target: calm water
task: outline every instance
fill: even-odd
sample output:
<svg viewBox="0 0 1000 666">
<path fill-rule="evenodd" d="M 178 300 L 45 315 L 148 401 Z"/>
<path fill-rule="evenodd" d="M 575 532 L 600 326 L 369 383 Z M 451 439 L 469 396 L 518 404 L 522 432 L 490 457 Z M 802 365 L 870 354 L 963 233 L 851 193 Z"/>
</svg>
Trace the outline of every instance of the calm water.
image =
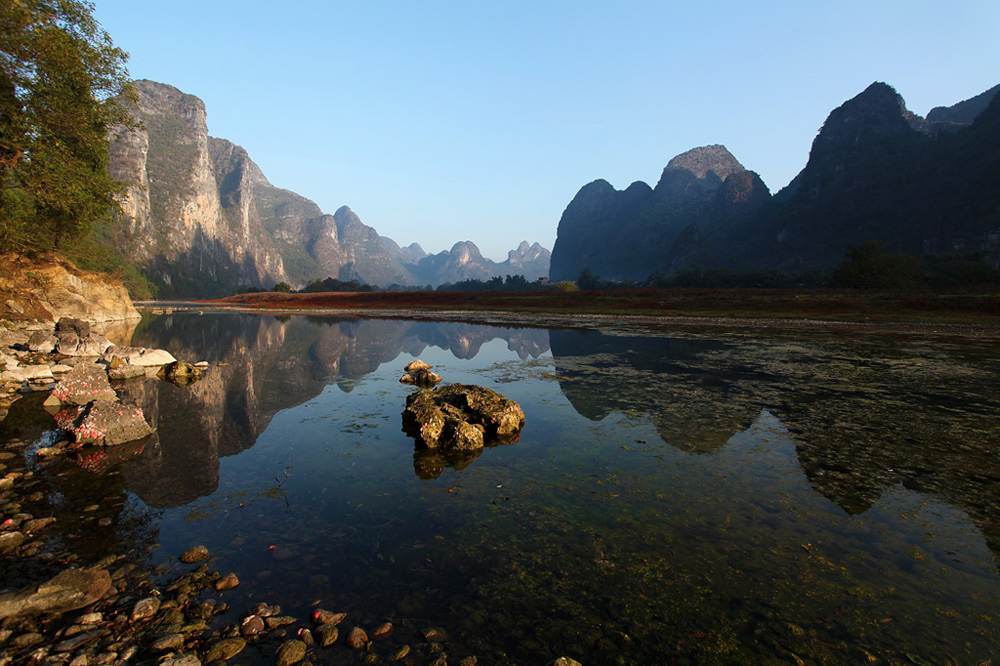
<svg viewBox="0 0 1000 666">
<path fill-rule="evenodd" d="M 1000 366 L 995 339 L 926 334 L 877 334 L 859 329 L 772 331 L 756 329 L 591 325 L 559 330 L 409 321 L 181 313 L 144 319 L 132 343 L 169 349 L 180 358 L 213 362 L 204 380 L 184 389 L 156 380 L 128 386 L 124 399 L 140 404 L 159 430 L 142 450 L 120 449 L 82 469 L 67 462 L 51 472 L 64 507 L 101 498 L 96 514 L 113 517 L 113 537 L 85 520 L 70 540 L 85 562 L 120 547 L 157 564 L 200 542 L 212 551 L 216 570 L 236 572 L 243 583 L 225 597 L 237 611 L 257 601 L 279 603 L 284 613 L 304 618 L 315 605 L 346 613 L 365 627 L 392 618 L 399 643 L 431 626 L 447 632 L 449 656 L 478 655 L 480 664 L 543 664 L 562 654 L 593 665 L 627 663 L 971 663 L 1000 658 L 997 624 L 1000 602 Z M 419 356 L 449 381 L 486 385 L 521 403 L 528 420 L 519 441 L 458 461 L 421 453 L 401 430 L 401 413 L 411 388 L 397 382 L 404 364 Z M 317 653 L 316 663 L 355 663 L 345 649 Z"/>
</svg>

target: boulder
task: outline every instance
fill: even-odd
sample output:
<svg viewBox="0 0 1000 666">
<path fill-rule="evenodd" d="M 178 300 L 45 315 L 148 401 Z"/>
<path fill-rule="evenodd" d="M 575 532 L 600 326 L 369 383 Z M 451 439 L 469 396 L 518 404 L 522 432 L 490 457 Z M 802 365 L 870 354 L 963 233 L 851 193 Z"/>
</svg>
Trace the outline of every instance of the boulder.
<svg viewBox="0 0 1000 666">
<path fill-rule="evenodd" d="M 52 391 L 52 397 L 58 400 L 64 405 L 85 405 L 93 401 L 102 401 L 115 402 L 119 399 L 110 385 L 106 371 L 102 366 L 90 363 L 79 363 L 57 382 Z"/>
<path fill-rule="evenodd" d="M 73 435 L 77 443 L 112 446 L 143 438 L 149 435 L 154 431 L 145 420 L 141 408 L 133 405 L 95 401 L 83 406 L 71 407 L 63 410 L 54 416 L 60 428 Z"/>
<path fill-rule="evenodd" d="M 28 340 L 27 344 L 30 351 L 38 353 L 47 354 L 54 350 L 59 341 L 58 338 L 43 330 L 36 330 L 31 335 Z"/>
<path fill-rule="evenodd" d="M 18 318 L 27 317 L 49 322 L 57 321 L 63 317 L 73 317 L 96 322 L 119 321 L 138 321 L 140 317 L 121 282 L 107 275 L 78 269 L 69 261 L 52 253 L 43 253 L 29 257 L 12 253 L 0 254 L 0 290 L 7 298 L 6 302 L 0 301 L 0 313 L 6 311 L 17 314 Z"/>
<path fill-rule="evenodd" d="M 0 379 L 7 381 L 22 382 L 26 381 L 51 380 L 53 377 L 50 366 L 46 365 L 33 365 L 29 366 L 21 366 L 6 370 L 0 373 Z"/>
<path fill-rule="evenodd" d="M 414 371 L 409 371 L 400 378 L 400 383 L 413 384 L 424 386 L 432 386 L 442 381 L 442 377 L 425 368 Z"/>
<path fill-rule="evenodd" d="M 7 369 L 13 369 L 18 367 L 19 363 L 16 358 L 0 352 L 0 371 Z"/>
<path fill-rule="evenodd" d="M 433 367 L 419 359 L 416 359 L 405 366 L 404 370 L 408 372 L 415 372 L 421 370 L 425 370 L 429 369 Z"/>
<path fill-rule="evenodd" d="M 0 596 L 0 618 L 25 616 L 43 613 L 61 613 L 84 607 L 103 597 L 111 587 L 111 577 L 107 570 L 66 569 L 45 583 Z"/>
<path fill-rule="evenodd" d="M 107 376 L 109 380 L 124 380 L 146 376 L 146 369 L 142 366 L 129 364 L 116 355 L 111 361 L 107 369 Z"/>
<path fill-rule="evenodd" d="M 189 363 L 181 360 L 178 360 L 165 365 L 157 372 L 157 376 L 164 380 L 183 386 L 195 382 L 201 378 L 201 370 Z"/>
<path fill-rule="evenodd" d="M 141 347 L 131 347 L 113 346 L 104 352 L 102 356 L 103 361 L 110 363 L 117 357 L 127 364 L 146 367 L 161 366 L 178 361 L 166 350 L 148 349 Z"/>
<path fill-rule="evenodd" d="M 423 389 L 409 396 L 403 415 L 403 429 L 416 439 L 418 444 L 430 449 L 469 451 L 481 448 L 486 444 L 500 444 L 516 441 L 524 423 L 523 412 L 518 404 L 487 388 L 473 385 L 457 384 L 433 389 Z"/>
<path fill-rule="evenodd" d="M 57 340 L 55 349 L 58 353 L 68 356 L 101 356 L 112 344 L 108 339 L 101 335 L 92 331 L 89 322 L 78 319 L 63 317 L 56 323 L 54 336 Z"/>
</svg>

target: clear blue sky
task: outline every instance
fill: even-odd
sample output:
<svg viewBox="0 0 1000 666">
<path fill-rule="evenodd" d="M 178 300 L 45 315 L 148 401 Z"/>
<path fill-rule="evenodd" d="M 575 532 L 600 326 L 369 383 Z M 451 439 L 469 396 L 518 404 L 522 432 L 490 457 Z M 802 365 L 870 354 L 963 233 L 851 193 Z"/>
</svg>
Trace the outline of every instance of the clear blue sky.
<svg viewBox="0 0 1000 666">
<path fill-rule="evenodd" d="M 916 114 L 963 100 L 1000 83 L 1000 0 L 974 0 L 946 3 L 917 0 L 742 2 L 479 0 L 440 2 L 358 0 L 305 2 L 96 0 L 96 16 L 117 44 L 130 53 L 130 75 L 171 84 L 206 101 L 210 134 L 244 146 L 272 183 L 312 199 L 327 213 L 348 204 L 364 222 L 403 245 L 416 241 L 433 253 L 472 239 L 487 257 L 500 261 L 521 240 L 538 241 L 551 250 L 561 212 L 582 185 L 602 177 L 620 190 L 639 179 L 654 186 L 670 157 L 696 146 L 721 143 L 777 192 L 805 165 L 812 140 L 830 111 L 878 79 L 896 87 Z"/>
</svg>

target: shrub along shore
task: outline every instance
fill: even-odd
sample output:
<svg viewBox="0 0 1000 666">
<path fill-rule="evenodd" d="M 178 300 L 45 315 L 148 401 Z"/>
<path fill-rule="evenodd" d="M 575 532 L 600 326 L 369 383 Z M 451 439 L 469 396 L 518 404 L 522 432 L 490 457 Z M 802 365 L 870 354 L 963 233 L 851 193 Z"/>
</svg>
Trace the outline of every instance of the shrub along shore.
<svg viewBox="0 0 1000 666">
<path fill-rule="evenodd" d="M 236 295 L 215 301 L 203 301 L 204 305 L 245 308 L 254 310 L 309 311 L 321 310 L 506 312 L 518 314 L 609 315 L 674 318 L 811 320 L 838 322 L 867 322 L 1000 326 L 1000 294 L 997 290 L 979 291 L 916 291 L 713 289 L 689 288 L 659 289 L 642 288 L 595 291 L 561 292 L 552 290 L 476 292 L 443 292 L 433 291 L 304 293 L 300 294 L 272 292 Z"/>
</svg>

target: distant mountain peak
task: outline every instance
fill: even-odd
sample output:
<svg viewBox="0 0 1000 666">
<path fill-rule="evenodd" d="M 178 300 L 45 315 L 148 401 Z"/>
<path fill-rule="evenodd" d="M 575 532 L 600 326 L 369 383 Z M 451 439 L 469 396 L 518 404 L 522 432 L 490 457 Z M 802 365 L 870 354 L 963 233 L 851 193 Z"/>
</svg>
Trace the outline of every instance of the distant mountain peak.
<svg viewBox="0 0 1000 666">
<path fill-rule="evenodd" d="M 690 172 L 700 179 L 705 179 L 711 172 L 722 182 L 731 174 L 741 172 L 745 170 L 742 164 L 721 143 L 706 146 L 697 147 L 680 154 L 671 159 L 666 166 L 666 170 L 685 170 Z"/>
</svg>

